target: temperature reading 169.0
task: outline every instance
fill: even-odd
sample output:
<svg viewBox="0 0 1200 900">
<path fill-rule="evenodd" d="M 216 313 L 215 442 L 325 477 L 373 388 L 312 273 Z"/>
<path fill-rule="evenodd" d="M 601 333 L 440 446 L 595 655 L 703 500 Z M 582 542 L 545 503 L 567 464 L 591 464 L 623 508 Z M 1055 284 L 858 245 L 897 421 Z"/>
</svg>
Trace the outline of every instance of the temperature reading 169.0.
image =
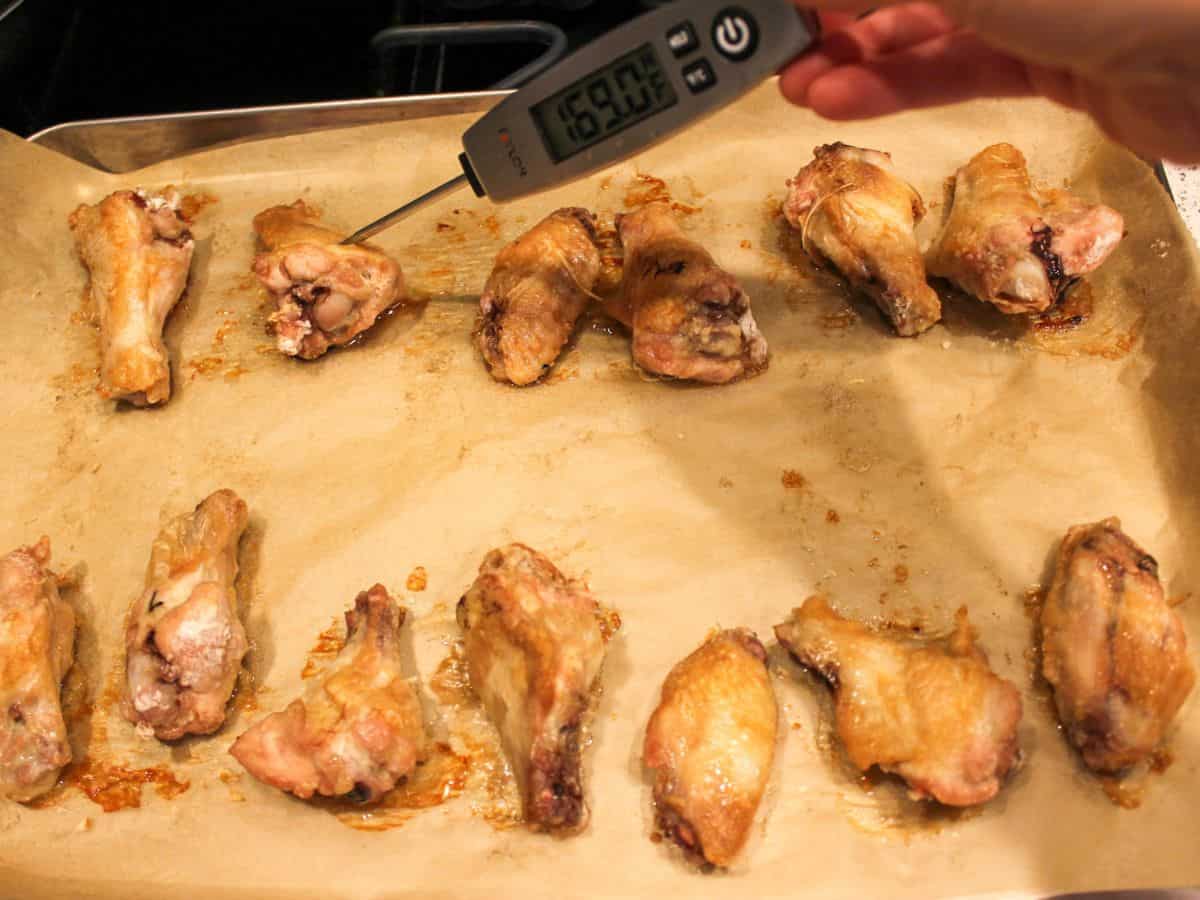
<svg viewBox="0 0 1200 900">
<path fill-rule="evenodd" d="M 602 140 L 676 104 L 678 99 L 652 45 L 646 44 L 533 106 L 531 112 L 552 158 L 560 163 Z"/>
</svg>

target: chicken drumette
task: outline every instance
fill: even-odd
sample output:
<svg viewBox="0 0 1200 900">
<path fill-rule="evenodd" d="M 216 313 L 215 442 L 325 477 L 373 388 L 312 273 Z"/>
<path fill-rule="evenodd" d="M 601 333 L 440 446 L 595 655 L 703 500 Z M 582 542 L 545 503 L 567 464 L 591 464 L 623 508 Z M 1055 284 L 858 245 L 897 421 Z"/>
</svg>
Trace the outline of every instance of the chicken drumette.
<svg viewBox="0 0 1200 900">
<path fill-rule="evenodd" d="M 913 230 L 925 213 L 924 203 L 915 190 L 895 174 L 890 154 L 837 143 L 814 148 L 814 160 L 788 182 L 789 194 L 783 209 L 789 224 L 801 231 L 804 250 L 818 261 L 826 260 L 847 278 L 853 287 L 873 299 L 901 336 L 914 336 L 933 326 L 941 317 L 941 303 L 935 291 L 927 284 L 924 262 Z"/>
<path fill-rule="evenodd" d="M 601 268 L 594 215 L 584 209 L 573 208 L 556 211 L 516 241 L 501 250 L 481 298 L 481 314 L 475 338 L 493 379 L 518 385 L 531 385 L 550 371 L 588 303 Z"/>
<path fill-rule="evenodd" d="M 490 552 L 482 562 L 477 579 L 457 606 L 458 621 L 465 633 L 465 652 L 471 684 L 500 733 L 503 746 L 515 773 L 522 798 L 525 820 L 536 828 L 569 833 L 584 828 L 587 818 L 581 767 L 581 732 L 605 653 L 605 641 L 597 617 L 599 606 L 584 584 L 566 578 L 548 559 L 522 544 L 513 544 Z"/>
<path fill-rule="evenodd" d="M 1010 144 L 996 144 L 980 152 L 957 172 L 954 180 L 952 205 L 942 231 L 926 257 L 929 274 L 949 279 L 966 292 L 1010 314 L 1044 311 L 1061 297 L 1073 282 L 1101 266 L 1123 238 L 1123 217 L 1107 206 L 1090 204 L 1064 191 L 1035 191 L 1022 153 Z"/>
<path fill-rule="evenodd" d="M 175 740 L 187 734 L 209 734 L 221 726 L 248 644 L 238 613 L 236 586 L 238 544 L 247 523 L 247 506 L 232 490 L 219 490 L 200 503 L 192 513 L 178 517 L 164 527 L 152 546 L 143 593 L 133 602 L 126 620 L 126 687 L 122 712 L 142 731 L 151 731 L 161 740 Z"/>
<path fill-rule="evenodd" d="M 1112 518 L 1094 524 L 1071 527 L 1059 550 L 1054 578 L 1041 615 L 1043 673 L 1053 687 L 1056 707 L 1068 737 L 1089 767 L 1100 772 L 1117 772 L 1141 761 L 1160 745 L 1168 727 L 1193 687 L 1194 673 L 1182 620 L 1165 602 L 1155 560 L 1120 530 L 1120 520 Z"/>
<path fill-rule="evenodd" d="M 332 345 L 345 345 L 372 327 L 381 314 L 407 299 L 401 267 L 383 252 L 366 245 L 341 246 L 342 235 L 321 225 L 318 214 L 299 199 L 294 204 L 273 207 L 258 214 L 252 224 L 267 252 L 257 255 L 252 269 L 278 305 L 270 319 L 280 352 L 305 359 L 320 358 Z"/>
<path fill-rule="evenodd" d="M 75 615 L 71 606 L 59 597 L 57 576 L 49 570 L 50 544 L 45 537 L 35 546 L 18 549 L 0 559 L 0 796 L 27 802 L 53 787 L 63 766 L 72 759 L 60 701 L 60 684 L 74 660 Z"/>
<path fill-rule="evenodd" d="M 250 773 L 263 782 L 308 800 L 315 792 L 325 796 L 349 796 L 365 802 L 375 801 L 412 773 L 423 755 L 425 740 L 421 706 L 414 687 L 400 670 L 399 635 L 406 613 L 380 584 L 357 596 L 354 609 L 346 612 L 347 641 L 326 677 L 310 685 L 304 697 L 255 724 L 235 741 L 230 752 Z"/>
<path fill-rule="evenodd" d="M 1016 686 L 994 674 L 977 646 L 964 609 L 959 611 L 955 633 L 945 642 L 920 643 L 875 633 L 838 615 L 823 598 L 813 597 L 793 613 L 789 620 L 775 629 L 777 637 L 799 663 L 819 673 L 835 690 L 836 728 L 851 762 L 863 772 L 875 766 L 904 778 L 916 796 L 929 797 L 948 805 L 967 807 L 993 798 L 1019 755 L 1017 732 L 1023 708 Z"/>
<path fill-rule="evenodd" d="M 68 219 L 80 256 L 90 272 L 89 295 L 100 326 L 101 345 L 100 392 L 105 397 L 144 407 L 167 401 L 171 392 L 170 366 L 162 335 L 165 320 L 185 290 L 195 242 L 180 211 L 178 195 L 173 190 L 160 194 L 137 191 L 117 191 L 95 205 L 80 205 Z"/>
<path fill-rule="evenodd" d="M 752 314 L 749 297 L 732 275 L 720 268 L 706 249 L 685 236 L 666 202 L 657 202 L 617 218 L 617 229 L 625 254 L 622 301 L 607 308 L 632 331 L 634 361 L 646 372 L 720 385 L 762 371 L 768 363 L 768 348 Z"/>
<path fill-rule="evenodd" d="M 778 716 L 763 646 L 751 632 L 741 629 L 716 632 L 699 648 L 673 668 L 663 684 L 660 702 L 648 724 L 643 751 L 644 765 L 655 772 L 653 789 L 658 829 L 681 846 L 692 860 L 728 867 L 745 844 L 770 774 L 776 744 Z"/>
</svg>

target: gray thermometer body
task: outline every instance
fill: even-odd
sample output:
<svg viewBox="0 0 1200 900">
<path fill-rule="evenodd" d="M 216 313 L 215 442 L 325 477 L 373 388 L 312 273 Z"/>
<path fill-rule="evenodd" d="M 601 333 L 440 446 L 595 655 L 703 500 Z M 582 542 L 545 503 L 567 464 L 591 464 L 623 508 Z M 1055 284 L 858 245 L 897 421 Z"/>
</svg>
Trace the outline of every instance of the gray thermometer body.
<svg viewBox="0 0 1200 900">
<path fill-rule="evenodd" d="M 503 203 L 571 181 L 622 160 L 679 131 L 736 100 L 816 42 L 820 33 L 814 17 L 797 9 L 791 0 L 688 0 L 647 13 L 593 41 L 497 105 L 464 134 L 461 163 L 476 193 Z"/>
<path fill-rule="evenodd" d="M 502 203 L 558 186 L 623 160 L 685 128 L 739 98 L 817 42 L 820 33 L 815 15 L 798 10 L 790 0 L 681 0 L 641 16 L 590 43 L 501 102 L 465 133 L 460 160 L 464 173 L 353 233 L 343 244 L 356 244 L 386 229 L 418 209 L 468 184 L 480 195 Z"/>
</svg>

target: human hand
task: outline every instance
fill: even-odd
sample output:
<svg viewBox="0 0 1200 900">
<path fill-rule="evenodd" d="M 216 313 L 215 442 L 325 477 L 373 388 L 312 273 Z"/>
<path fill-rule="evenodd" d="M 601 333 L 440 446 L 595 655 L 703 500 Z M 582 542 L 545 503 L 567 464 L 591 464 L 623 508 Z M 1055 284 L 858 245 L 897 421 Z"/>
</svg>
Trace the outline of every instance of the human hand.
<svg viewBox="0 0 1200 900">
<path fill-rule="evenodd" d="M 1200 163 L 1200 0 L 946 0 L 939 2 L 891 2 L 858 20 L 853 13 L 882 4 L 860 0 L 803 0 L 802 5 L 819 10 L 826 33 L 821 45 L 787 67 L 782 73 L 781 89 L 788 99 L 836 121 L 867 118 L 904 110 L 941 105 L 979 97 L 1012 97 L 1040 95 L 1092 115 L 1106 134 L 1145 156 L 1189 163 Z"/>
</svg>

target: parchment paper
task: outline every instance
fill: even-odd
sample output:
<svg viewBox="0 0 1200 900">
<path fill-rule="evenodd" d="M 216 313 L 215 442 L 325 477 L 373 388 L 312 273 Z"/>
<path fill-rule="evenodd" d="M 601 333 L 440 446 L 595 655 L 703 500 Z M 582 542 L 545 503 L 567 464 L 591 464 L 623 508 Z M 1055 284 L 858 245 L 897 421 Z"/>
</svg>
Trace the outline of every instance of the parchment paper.
<svg viewBox="0 0 1200 900">
<path fill-rule="evenodd" d="M 429 305 L 391 317 L 363 345 L 305 365 L 265 350 L 263 295 L 249 276 L 254 212 L 302 196 L 348 231 L 450 175 L 466 116 L 298 137 L 216 151 L 123 177 L 104 176 L 8 135 L 0 135 L 0 452 L 3 463 L 0 550 L 50 535 L 59 569 L 82 563 L 80 657 L 69 688 L 76 753 L 131 766 L 164 765 L 191 788 L 171 800 L 146 787 L 141 808 L 107 814 L 72 788 L 42 809 L 0 808 L 0 893 L 7 897 L 296 897 L 693 896 L 932 897 L 1174 885 L 1199 882 L 1200 728 L 1194 699 L 1184 709 L 1169 771 L 1149 780 L 1140 809 L 1116 807 L 1066 746 L 1032 670 L 1025 590 L 1045 580 L 1049 556 L 1067 526 L 1115 514 L 1159 560 L 1169 594 L 1184 597 L 1198 589 L 1193 559 L 1200 536 L 1197 259 L 1175 210 L 1144 164 L 1102 140 L 1086 120 L 1040 102 L 979 103 L 863 124 L 835 125 L 784 105 L 769 84 L 741 104 L 613 172 L 507 208 L 456 197 L 380 237 Z M 252 720 L 297 696 L 307 649 L 359 590 L 381 580 L 406 601 L 416 671 L 427 684 L 456 634 L 452 610 L 487 549 L 514 539 L 539 547 L 619 611 L 625 624 L 612 645 L 587 760 L 593 818 L 586 833 L 564 841 L 491 825 L 473 813 L 469 792 L 392 830 L 368 834 L 238 773 L 226 747 Z M 1024 766 L 993 803 L 974 815 L 916 815 L 889 778 L 859 784 L 829 744 L 827 691 L 772 651 L 784 718 L 777 770 L 759 829 L 742 864 L 727 875 L 700 876 L 649 837 L 651 818 L 638 758 L 644 726 L 666 672 L 715 626 L 750 626 L 772 645 L 771 627 L 817 590 L 847 614 L 943 631 L 964 602 L 997 671 L 1022 687 Z M 847 300 L 837 280 L 799 260 L 777 210 L 784 185 L 819 143 L 837 140 L 883 149 L 930 202 L 956 167 L 991 141 L 1010 140 L 1026 151 L 1036 177 L 1108 202 L 1126 215 L 1129 237 L 1091 284 L 1092 318 L 1066 337 L 1040 338 L 965 299 L 948 300 L 946 322 L 915 341 L 894 338 L 868 303 Z M 497 248 L 560 204 L 619 211 L 639 172 L 663 178 L 677 201 L 701 208 L 684 222 L 745 283 L 773 355 L 766 375 L 726 388 L 684 387 L 643 379 L 630 367 L 625 336 L 587 328 L 548 384 L 518 391 L 491 382 L 468 339 L 477 297 Z M 241 581 L 257 697 L 238 703 L 220 734 L 170 747 L 138 739 L 113 710 L 111 680 L 119 664 L 121 623 L 162 517 L 185 511 L 218 486 L 238 490 L 252 510 Z M 176 392 L 162 411 L 118 410 L 95 395 L 96 334 L 79 313 L 85 280 L 65 222 L 71 208 L 121 187 L 172 184 L 217 198 L 199 214 L 191 289 L 167 326 Z M 1194 641 L 1200 641 L 1200 600 L 1182 605 Z M 414 566 L 429 573 L 424 592 L 404 588 Z"/>
</svg>

